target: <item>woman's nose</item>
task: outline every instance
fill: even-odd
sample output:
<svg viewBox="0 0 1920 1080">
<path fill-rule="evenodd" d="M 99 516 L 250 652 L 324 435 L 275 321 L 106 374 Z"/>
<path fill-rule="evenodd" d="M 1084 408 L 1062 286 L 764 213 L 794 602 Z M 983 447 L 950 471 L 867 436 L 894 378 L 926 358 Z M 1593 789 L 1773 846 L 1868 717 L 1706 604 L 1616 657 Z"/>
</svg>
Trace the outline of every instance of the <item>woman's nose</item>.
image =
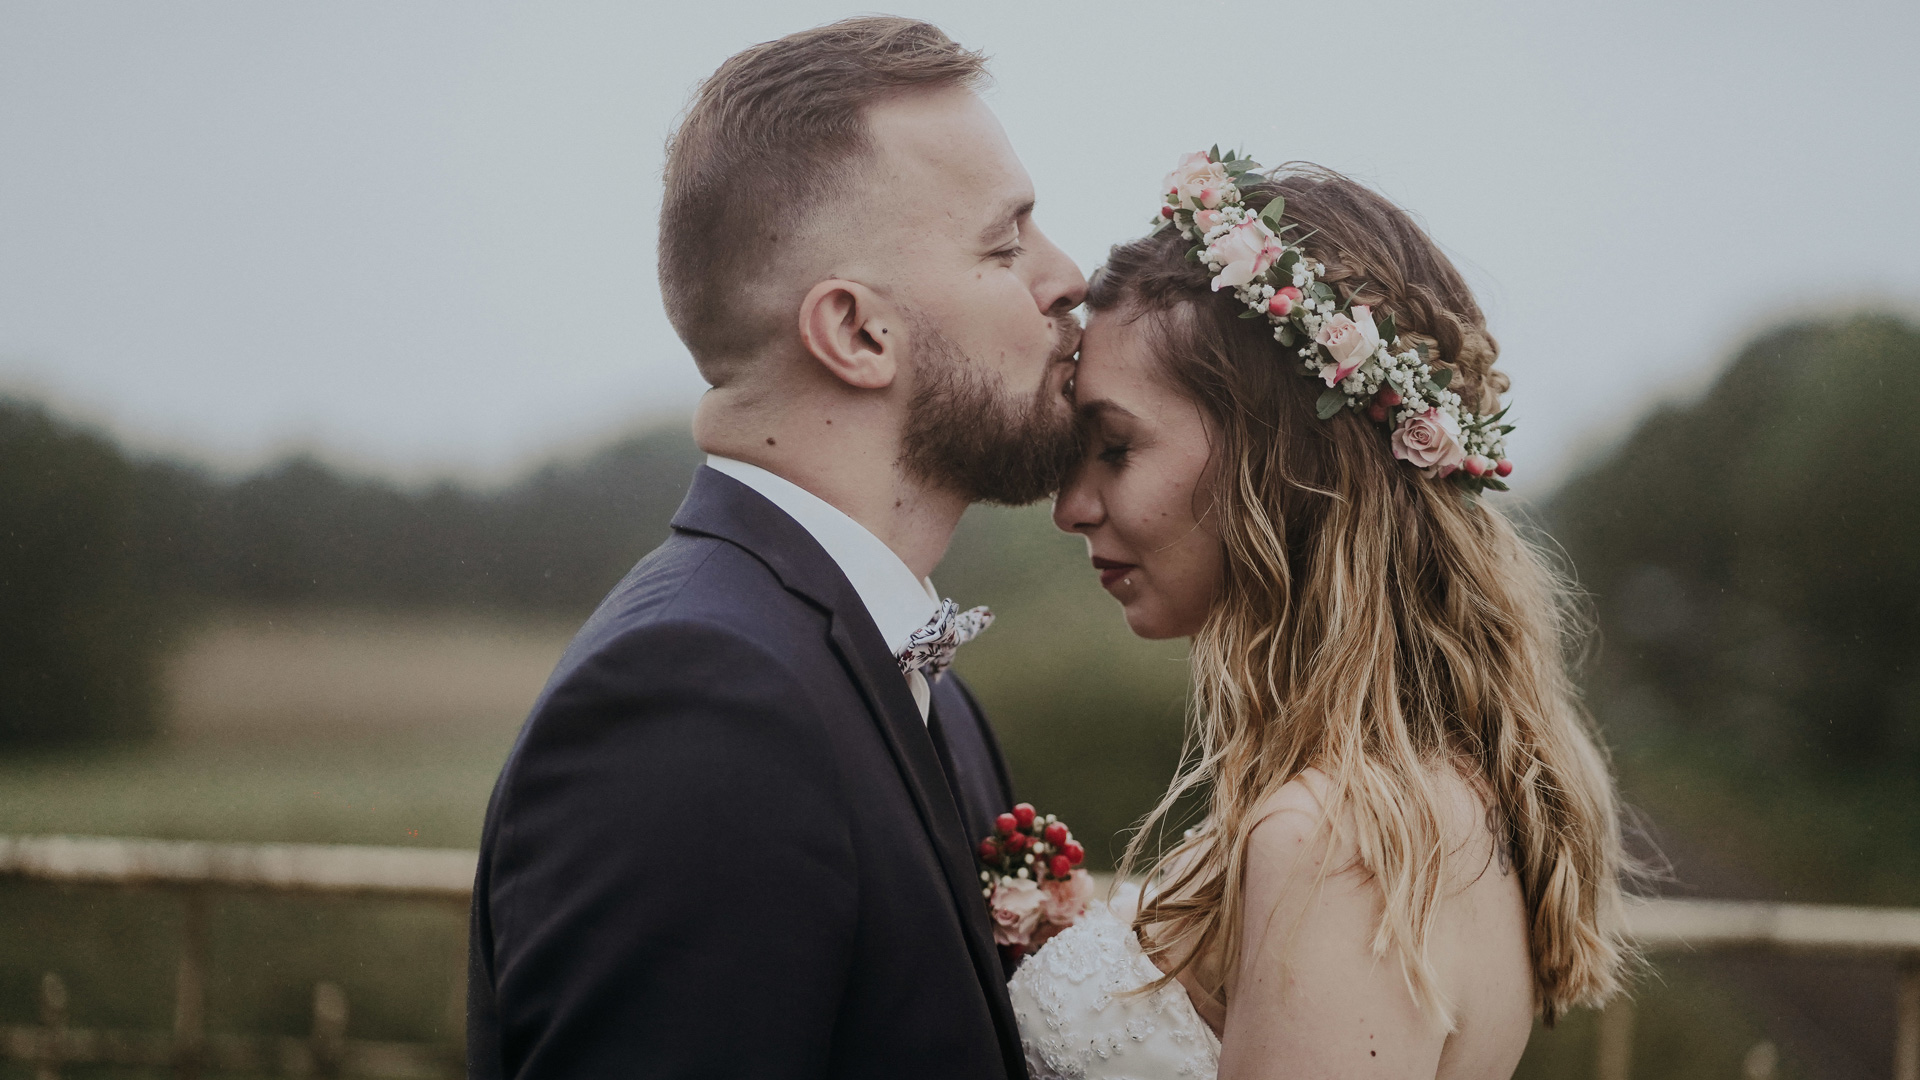
<svg viewBox="0 0 1920 1080">
<path fill-rule="evenodd" d="M 1077 468 L 1069 475 L 1054 501 L 1052 517 L 1057 528 L 1068 533 L 1085 533 L 1097 527 L 1104 518 L 1103 509 L 1094 486 L 1088 480 L 1085 467 Z"/>
</svg>

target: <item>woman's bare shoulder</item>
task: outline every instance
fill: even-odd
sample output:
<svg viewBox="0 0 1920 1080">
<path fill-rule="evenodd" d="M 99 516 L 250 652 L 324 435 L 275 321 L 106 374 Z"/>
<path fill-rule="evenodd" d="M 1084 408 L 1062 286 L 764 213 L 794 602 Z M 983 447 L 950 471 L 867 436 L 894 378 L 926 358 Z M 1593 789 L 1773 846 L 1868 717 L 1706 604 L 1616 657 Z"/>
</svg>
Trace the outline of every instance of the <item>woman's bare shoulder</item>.
<svg viewBox="0 0 1920 1080">
<path fill-rule="evenodd" d="M 1350 812 L 1335 806 L 1333 779 L 1319 768 L 1311 768 L 1295 776 L 1265 797 L 1255 810 L 1248 839 L 1249 873 L 1276 872 L 1289 873 L 1307 864 L 1315 867 L 1334 856 L 1336 871 L 1349 861 L 1354 850 L 1351 830 L 1339 827 Z"/>
</svg>

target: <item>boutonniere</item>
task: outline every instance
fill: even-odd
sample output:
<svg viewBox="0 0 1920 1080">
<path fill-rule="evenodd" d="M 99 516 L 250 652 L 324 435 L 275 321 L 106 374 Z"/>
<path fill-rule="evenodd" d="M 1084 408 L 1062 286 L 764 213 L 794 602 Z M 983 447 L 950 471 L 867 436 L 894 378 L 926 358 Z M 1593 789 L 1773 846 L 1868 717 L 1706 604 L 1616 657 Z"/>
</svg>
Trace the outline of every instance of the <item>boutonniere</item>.
<svg viewBox="0 0 1920 1080">
<path fill-rule="evenodd" d="M 993 834 L 980 841 L 977 851 L 983 867 L 980 876 L 992 918 L 996 944 L 1010 948 L 1016 959 L 1038 949 L 1047 939 L 1072 925 L 1086 910 L 1094 889 L 1090 873 L 1078 868 L 1085 858 L 1085 849 L 1073 839 L 1070 829 L 1053 815 L 1040 816 L 1031 804 L 1021 803 L 997 817 Z"/>
</svg>

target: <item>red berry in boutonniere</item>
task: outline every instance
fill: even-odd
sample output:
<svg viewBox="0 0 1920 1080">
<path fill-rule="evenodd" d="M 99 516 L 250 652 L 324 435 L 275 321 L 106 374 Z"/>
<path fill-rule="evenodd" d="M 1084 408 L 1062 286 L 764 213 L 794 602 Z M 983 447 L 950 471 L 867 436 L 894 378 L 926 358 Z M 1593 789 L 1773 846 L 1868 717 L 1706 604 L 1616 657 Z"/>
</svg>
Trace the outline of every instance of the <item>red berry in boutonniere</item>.
<svg viewBox="0 0 1920 1080">
<path fill-rule="evenodd" d="M 1051 857 L 1049 867 L 1052 875 L 1057 878 L 1067 878 L 1071 875 L 1072 863 L 1068 856 L 1060 853 Z"/>
<path fill-rule="evenodd" d="M 1019 827 L 1016 817 L 1010 813 L 1002 813 L 996 817 L 996 829 L 1001 836 L 1008 836 L 1014 834 Z"/>
<path fill-rule="evenodd" d="M 1023 830 L 1030 829 L 1036 818 L 1036 811 L 1030 803 L 1019 803 L 1014 807 L 1012 813 L 1017 823 L 1017 827 Z"/>
<path fill-rule="evenodd" d="M 1026 849 L 1031 839 L 1024 833 L 1016 832 L 1005 838 L 1004 845 L 1009 854 L 1018 855 Z"/>
<path fill-rule="evenodd" d="M 1084 861 L 1085 851 L 1083 847 L 1076 842 L 1070 840 L 1063 845 L 1063 853 L 1072 866 L 1077 866 Z"/>
<path fill-rule="evenodd" d="M 1069 835 L 1067 827 L 1063 824 L 1056 822 L 1045 826 L 1044 837 L 1047 842 L 1057 848 L 1061 847 L 1067 843 Z"/>
<path fill-rule="evenodd" d="M 992 838 L 982 839 L 977 852 L 984 863 L 995 863 L 1001 856 L 1000 845 Z"/>
</svg>

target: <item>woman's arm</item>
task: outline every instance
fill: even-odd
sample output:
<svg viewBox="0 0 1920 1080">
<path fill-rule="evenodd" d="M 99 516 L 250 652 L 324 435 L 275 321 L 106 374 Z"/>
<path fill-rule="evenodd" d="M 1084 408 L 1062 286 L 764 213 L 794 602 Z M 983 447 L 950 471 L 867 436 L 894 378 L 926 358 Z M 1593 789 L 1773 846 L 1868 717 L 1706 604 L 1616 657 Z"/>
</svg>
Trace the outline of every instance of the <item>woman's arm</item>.
<svg viewBox="0 0 1920 1080">
<path fill-rule="evenodd" d="M 1448 1034 L 1436 1010 L 1417 1008 L 1397 958 L 1375 958 L 1369 947 L 1381 913 L 1381 894 L 1368 876 L 1354 867 L 1350 842 L 1330 850 L 1312 775 L 1288 783 L 1261 808 L 1265 817 L 1250 834 L 1239 969 L 1230 988 L 1219 1077 L 1223 1080 L 1309 1080 L 1358 1077 L 1433 1078 Z"/>
</svg>

